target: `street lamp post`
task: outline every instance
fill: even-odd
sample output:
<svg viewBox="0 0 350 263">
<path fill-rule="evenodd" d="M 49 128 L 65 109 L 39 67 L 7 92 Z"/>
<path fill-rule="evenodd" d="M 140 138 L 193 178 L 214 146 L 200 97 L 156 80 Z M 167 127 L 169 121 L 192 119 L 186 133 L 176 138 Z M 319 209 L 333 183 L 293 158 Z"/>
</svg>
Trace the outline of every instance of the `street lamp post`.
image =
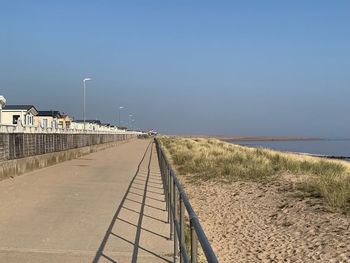
<svg viewBox="0 0 350 263">
<path fill-rule="evenodd" d="M 119 107 L 118 116 L 118 125 L 120 129 L 121 125 L 121 121 L 120 117 L 121 113 L 121 110 L 125 108 L 122 106 Z"/>
<path fill-rule="evenodd" d="M 128 120 L 129 125 L 129 129 L 131 129 L 131 118 L 134 116 L 131 114 L 129 114 L 129 122 Z"/>
<path fill-rule="evenodd" d="M 83 86 L 83 118 L 84 126 L 84 130 L 85 132 L 86 124 L 85 125 L 86 120 L 85 114 L 86 112 L 86 81 L 90 81 L 92 79 L 90 78 L 84 78 L 83 81 L 84 85 Z"/>
</svg>

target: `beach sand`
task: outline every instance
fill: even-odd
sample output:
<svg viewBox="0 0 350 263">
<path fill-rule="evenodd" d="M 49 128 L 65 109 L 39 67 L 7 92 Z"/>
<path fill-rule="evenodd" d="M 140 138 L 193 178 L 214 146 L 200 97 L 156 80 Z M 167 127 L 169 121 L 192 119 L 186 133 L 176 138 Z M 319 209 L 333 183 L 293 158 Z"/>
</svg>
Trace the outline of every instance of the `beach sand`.
<svg viewBox="0 0 350 263">
<path fill-rule="evenodd" d="M 291 186 L 286 180 L 267 185 L 251 182 L 235 182 L 228 184 L 205 182 L 196 185 L 185 182 L 184 177 L 179 177 L 182 183 L 206 233 L 220 262 L 336 262 L 350 262 L 350 215 L 328 211 L 321 199 L 307 197 L 290 190 Z"/>
</svg>

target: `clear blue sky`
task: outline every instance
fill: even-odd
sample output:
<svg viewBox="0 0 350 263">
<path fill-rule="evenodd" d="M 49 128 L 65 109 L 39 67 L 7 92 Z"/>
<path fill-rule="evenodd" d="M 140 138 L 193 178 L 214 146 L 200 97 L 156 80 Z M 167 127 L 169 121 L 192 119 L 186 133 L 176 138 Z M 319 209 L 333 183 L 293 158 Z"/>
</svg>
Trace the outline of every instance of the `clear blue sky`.
<svg viewBox="0 0 350 263">
<path fill-rule="evenodd" d="M 116 123 L 118 106 L 125 106 L 124 121 L 129 113 L 135 114 L 137 127 L 145 129 L 152 128 L 170 134 L 276 135 L 333 136 L 350 136 L 350 1 L 300 1 L 296 0 L 284 1 L 193 1 L 130 1 L 8 1 L 0 0 L 0 93 L 6 97 L 9 104 L 34 104 L 41 110 L 61 110 L 78 118 L 82 118 L 82 78 L 90 75 L 94 80 L 87 83 L 87 117 Z"/>
</svg>

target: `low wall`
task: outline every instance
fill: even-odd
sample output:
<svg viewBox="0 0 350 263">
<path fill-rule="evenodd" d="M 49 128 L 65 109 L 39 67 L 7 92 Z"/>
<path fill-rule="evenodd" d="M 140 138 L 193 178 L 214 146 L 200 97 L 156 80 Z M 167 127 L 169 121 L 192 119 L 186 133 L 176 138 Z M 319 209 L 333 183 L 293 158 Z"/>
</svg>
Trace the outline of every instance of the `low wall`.
<svg viewBox="0 0 350 263">
<path fill-rule="evenodd" d="M 114 146 L 120 143 L 125 142 L 137 136 L 133 134 L 52 134 L 36 133 L 32 134 L 28 133 L 0 133 L 0 180 L 15 176 L 64 161 L 68 160 L 103 149 Z"/>
<path fill-rule="evenodd" d="M 56 134 L 36 133 L 32 134 L 28 133 L 0 133 L 0 161 L 12 160 L 21 158 L 68 150 L 111 142 L 127 140 L 135 136 L 131 134 Z"/>
<path fill-rule="evenodd" d="M 24 158 L 11 160 L 0 162 L 0 180 L 20 175 L 31 171 L 49 166 L 65 161 L 69 160 L 101 150 L 119 145 L 119 144 L 127 142 L 128 140 L 119 141 L 111 142 L 102 144 L 94 145 L 56 152 L 40 155 L 33 156 Z"/>
</svg>

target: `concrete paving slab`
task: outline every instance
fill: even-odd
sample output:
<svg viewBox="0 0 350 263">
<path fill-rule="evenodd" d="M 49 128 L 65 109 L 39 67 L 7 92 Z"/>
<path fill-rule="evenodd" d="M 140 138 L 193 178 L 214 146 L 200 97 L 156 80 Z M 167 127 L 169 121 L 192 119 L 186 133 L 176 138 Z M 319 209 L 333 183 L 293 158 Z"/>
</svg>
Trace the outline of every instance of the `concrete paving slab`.
<svg viewBox="0 0 350 263">
<path fill-rule="evenodd" d="M 166 223 L 167 215 L 155 147 L 149 140 L 136 140 L 125 144 L 73 160 L 17 177 L 0 182 L 0 262 L 170 262 L 173 254 L 173 242 L 168 240 L 169 234 L 169 224 Z"/>
</svg>

